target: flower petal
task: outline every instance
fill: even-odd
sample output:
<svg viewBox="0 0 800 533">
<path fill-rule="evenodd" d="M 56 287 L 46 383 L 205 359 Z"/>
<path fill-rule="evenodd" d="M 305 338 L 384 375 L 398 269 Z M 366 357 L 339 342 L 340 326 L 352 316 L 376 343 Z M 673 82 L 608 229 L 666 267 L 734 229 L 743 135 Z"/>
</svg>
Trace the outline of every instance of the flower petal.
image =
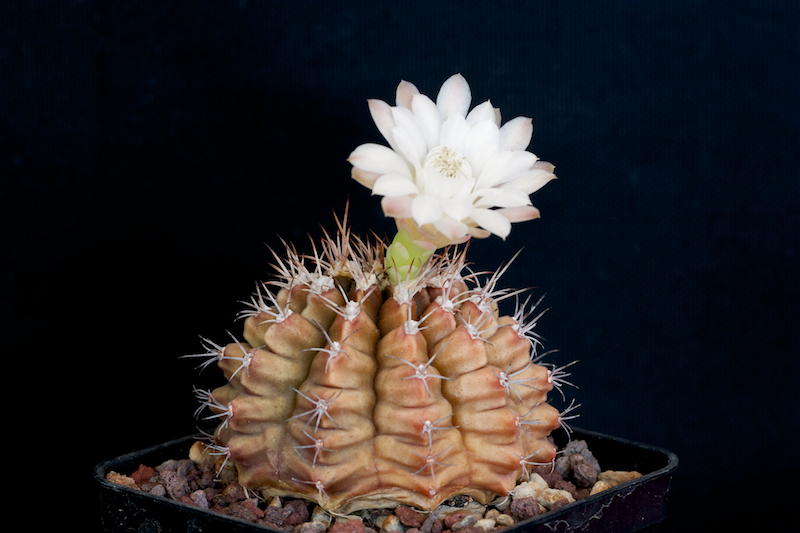
<svg viewBox="0 0 800 533">
<path fill-rule="evenodd" d="M 396 92 L 396 105 L 404 108 L 411 109 L 412 100 L 415 95 L 420 93 L 416 86 L 412 83 L 402 80 L 398 86 Z"/>
<path fill-rule="evenodd" d="M 414 195 L 419 194 L 419 191 L 414 183 L 406 177 L 398 174 L 384 174 L 377 179 L 372 188 L 372 194 L 376 195 L 396 197 L 397 196 Z"/>
<path fill-rule="evenodd" d="M 464 153 L 464 146 L 470 130 L 464 117 L 458 114 L 452 114 L 449 118 L 444 121 L 441 128 L 439 139 L 439 144 L 447 147 L 463 155 Z"/>
<path fill-rule="evenodd" d="M 411 208 L 412 202 L 412 198 L 408 196 L 400 196 L 396 197 L 386 196 L 381 199 L 381 205 L 385 216 L 393 218 L 411 218 L 412 214 Z"/>
<path fill-rule="evenodd" d="M 372 189 L 376 180 L 381 176 L 381 174 L 374 172 L 367 171 L 354 166 L 351 171 L 351 177 L 359 183 L 367 188 Z"/>
<path fill-rule="evenodd" d="M 468 235 L 468 227 L 463 223 L 446 215 L 445 215 L 433 224 L 438 231 L 447 238 L 450 243 L 456 244 L 465 241 L 464 237 Z"/>
<path fill-rule="evenodd" d="M 530 205 L 530 199 L 526 193 L 518 189 L 510 188 L 490 188 L 480 190 L 473 193 L 474 203 L 474 207 L 515 207 L 525 205 Z"/>
<path fill-rule="evenodd" d="M 436 199 L 429 196 L 421 195 L 413 198 L 411 207 L 412 215 L 416 223 L 421 226 L 425 224 L 432 223 L 438 220 L 442 215 L 442 209 L 439 201 Z"/>
<path fill-rule="evenodd" d="M 511 230 L 511 222 L 505 217 L 495 211 L 487 209 L 474 209 L 470 216 L 478 225 L 494 234 L 499 236 L 504 239 L 508 236 Z"/>
<path fill-rule="evenodd" d="M 382 100 L 372 99 L 368 99 L 368 107 L 372 118 L 382 136 L 388 141 L 390 145 L 393 145 L 393 140 L 391 134 L 391 129 L 395 127 L 394 119 L 392 115 L 391 106 Z"/>
<path fill-rule="evenodd" d="M 499 144 L 501 150 L 508 150 L 513 151 L 526 149 L 530 143 L 533 132 L 533 128 L 532 119 L 520 116 L 509 121 L 500 128 L 500 139 Z"/>
<path fill-rule="evenodd" d="M 487 100 L 473 108 L 467 115 L 466 118 L 469 125 L 473 126 L 482 121 L 487 120 L 494 124 L 496 115 L 490 101 Z"/>
<path fill-rule="evenodd" d="M 499 188 L 514 188 L 522 191 L 529 195 L 538 190 L 550 181 L 556 178 L 555 175 L 544 170 L 534 169 L 517 178 L 500 185 Z"/>
<path fill-rule="evenodd" d="M 380 174 L 395 173 L 408 176 L 409 180 L 412 178 L 408 164 L 404 159 L 393 150 L 385 146 L 371 143 L 359 145 L 351 154 L 348 160 L 352 165 L 360 168 L 363 170 Z"/>
<path fill-rule="evenodd" d="M 413 114 L 410 110 L 403 107 L 395 107 L 392 111 L 396 128 L 393 129 L 392 134 L 399 147 L 402 147 L 405 156 L 410 160 L 416 162 L 421 166 L 427 152 L 427 146 L 422 132 Z M 398 129 L 402 130 L 402 134 L 398 133 Z"/>
<path fill-rule="evenodd" d="M 513 223 L 518 222 L 522 222 L 540 218 L 540 213 L 538 209 L 532 206 L 519 206 L 521 207 L 504 208 L 495 210 L 495 212 L 503 216 Z"/>
<path fill-rule="evenodd" d="M 460 221 L 468 218 L 474 206 L 469 201 L 461 199 L 443 199 L 440 203 L 445 215 L 451 217 L 456 221 Z"/>
<path fill-rule="evenodd" d="M 412 110 L 426 143 L 428 151 L 439 145 L 439 137 L 442 123 L 442 119 L 438 109 L 431 99 L 424 95 L 417 95 L 413 98 L 412 105 Z"/>
<path fill-rule="evenodd" d="M 471 101 L 471 90 L 465 78 L 460 74 L 456 74 L 447 79 L 442 86 L 437 96 L 436 103 L 443 120 L 447 120 L 451 115 L 456 114 L 466 117 Z"/>
</svg>

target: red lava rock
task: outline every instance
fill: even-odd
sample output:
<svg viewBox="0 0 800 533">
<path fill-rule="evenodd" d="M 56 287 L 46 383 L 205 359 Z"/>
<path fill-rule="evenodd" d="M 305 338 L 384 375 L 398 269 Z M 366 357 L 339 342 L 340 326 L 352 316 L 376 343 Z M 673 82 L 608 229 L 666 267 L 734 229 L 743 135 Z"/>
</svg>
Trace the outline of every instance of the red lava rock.
<svg viewBox="0 0 800 533">
<path fill-rule="evenodd" d="M 288 509 L 290 512 L 283 521 L 283 526 L 294 526 L 299 525 L 307 521 L 310 516 L 305 502 L 301 500 L 293 500 L 284 505 L 283 509 Z"/>
<path fill-rule="evenodd" d="M 572 482 L 567 481 L 563 480 L 558 480 L 553 484 L 549 486 L 555 489 L 564 490 L 570 493 L 573 497 L 577 499 L 576 495 L 577 491 L 576 487 Z"/>
<path fill-rule="evenodd" d="M 235 502 L 230 504 L 227 509 L 227 515 L 243 519 L 249 521 L 256 521 L 258 517 L 254 511 L 251 506 L 241 502 Z"/>
<path fill-rule="evenodd" d="M 240 485 L 238 481 L 233 481 L 224 489 L 223 493 L 227 499 L 229 503 L 239 502 L 246 499 L 246 494 L 244 488 Z"/>
<path fill-rule="evenodd" d="M 156 475 L 156 472 L 154 468 L 143 465 L 140 465 L 138 469 L 133 473 L 129 476 L 139 485 L 149 481 L 152 477 Z"/>
<path fill-rule="evenodd" d="M 394 513 L 403 525 L 408 527 L 415 528 L 421 527 L 426 517 L 410 507 L 404 506 L 400 506 L 395 509 Z"/>
<path fill-rule="evenodd" d="M 529 497 L 527 498 L 521 498 L 513 501 L 510 507 L 511 513 L 523 520 L 537 515 L 543 512 L 538 503 L 533 498 Z"/>
<path fill-rule="evenodd" d="M 363 523 L 360 519 L 354 519 L 352 520 L 346 520 L 335 523 L 329 528 L 328 533 L 365 533 L 366 529 Z"/>
<path fill-rule="evenodd" d="M 597 473 L 592 465 L 584 461 L 577 461 L 574 465 L 572 471 L 576 485 L 584 488 L 593 487 L 597 480 Z"/>
<path fill-rule="evenodd" d="M 209 508 L 208 500 L 207 500 L 205 492 L 201 490 L 196 490 L 198 491 L 193 492 L 189 497 L 192 503 L 198 507 L 205 509 Z"/>
<path fill-rule="evenodd" d="M 444 519 L 444 527 L 447 529 L 452 529 L 452 526 L 462 520 L 467 516 L 467 512 L 460 511 L 452 514 L 447 515 Z"/>
<path fill-rule="evenodd" d="M 188 495 L 189 491 L 188 484 L 185 477 L 172 470 L 162 470 L 159 474 L 163 481 L 167 492 L 172 499 L 179 500 L 183 497 Z"/>
<path fill-rule="evenodd" d="M 565 499 L 559 499 L 561 500 L 557 500 L 550 504 L 550 510 L 554 510 L 564 506 L 571 502 Z"/>
</svg>

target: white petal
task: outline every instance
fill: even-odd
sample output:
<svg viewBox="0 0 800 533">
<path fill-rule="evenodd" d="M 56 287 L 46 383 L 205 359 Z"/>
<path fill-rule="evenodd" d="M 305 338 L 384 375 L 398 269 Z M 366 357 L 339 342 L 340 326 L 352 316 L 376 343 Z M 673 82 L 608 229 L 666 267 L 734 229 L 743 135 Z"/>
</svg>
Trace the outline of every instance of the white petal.
<svg viewBox="0 0 800 533">
<path fill-rule="evenodd" d="M 515 207 L 525 205 L 530 205 L 530 198 L 521 190 L 512 188 L 498 189 L 494 188 L 478 190 L 473 194 L 475 207 Z"/>
<path fill-rule="evenodd" d="M 500 149 L 513 151 L 518 150 L 525 150 L 530 143 L 533 132 L 533 128 L 532 119 L 525 117 L 517 117 L 504 124 L 500 129 Z"/>
<path fill-rule="evenodd" d="M 489 237 L 492 233 L 479 227 L 468 226 L 467 229 L 468 232 L 472 237 L 481 239 Z"/>
<path fill-rule="evenodd" d="M 512 157 L 512 152 L 502 151 L 488 157 L 481 169 L 475 189 L 482 189 L 492 187 L 504 180 L 508 174 L 511 167 Z"/>
<path fill-rule="evenodd" d="M 417 95 L 413 98 L 412 105 L 412 110 L 426 143 L 428 151 L 439 145 L 439 137 L 442 121 L 441 116 L 436 106 L 431 99 L 424 95 Z"/>
<path fill-rule="evenodd" d="M 497 149 L 499 137 L 498 129 L 493 121 L 486 120 L 473 125 L 470 129 L 465 142 L 463 155 L 465 155 L 471 166 L 473 175 L 477 176 L 481 174 L 485 165 L 490 158 L 497 153 Z"/>
<path fill-rule="evenodd" d="M 471 202 L 461 199 L 445 199 L 441 201 L 441 206 L 445 214 L 457 221 L 465 220 L 470 214 L 473 209 Z"/>
<path fill-rule="evenodd" d="M 434 227 L 452 243 L 457 243 L 463 241 L 465 236 L 468 236 L 468 229 L 466 225 L 459 221 L 445 215 L 434 223 Z"/>
<path fill-rule="evenodd" d="M 374 99 L 370 99 L 368 102 L 368 107 L 371 115 L 379 131 L 382 135 L 392 146 L 393 140 L 391 136 L 391 129 L 395 127 L 394 119 L 392 115 L 391 107 L 385 101 Z"/>
<path fill-rule="evenodd" d="M 495 112 L 489 100 L 480 104 L 471 110 L 466 117 L 468 124 L 473 126 L 482 121 L 486 120 L 490 121 L 494 126 L 495 122 Z"/>
<path fill-rule="evenodd" d="M 385 174 L 376 180 L 372 189 L 373 195 L 389 196 L 393 197 L 397 196 L 414 195 L 419 194 L 417 187 L 413 182 L 406 177 L 398 174 Z"/>
<path fill-rule="evenodd" d="M 395 107 L 392 111 L 396 128 L 391 131 L 400 149 L 401 142 L 409 145 L 403 149 L 407 150 L 411 149 L 411 153 L 405 153 L 406 157 L 411 158 L 413 153 L 414 160 L 419 162 L 421 166 L 427 152 L 427 146 L 421 130 L 413 114 L 410 110 L 403 107 Z M 398 138 L 397 128 L 404 130 L 403 141 Z"/>
<path fill-rule="evenodd" d="M 384 213 L 387 217 L 398 218 L 411 218 L 412 214 L 411 206 L 412 204 L 412 199 L 408 196 L 402 196 L 396 197 L 386 196 L 381 199 L 381 205 Z"/>
<path fill-rule="evenodd" d="M 456 114 L 465 117 L 468 111 L 471 100 L 471 91 L 467 82 L 462 75 L 456 74 L 447 79 L 442 86 L 437 96 L 436 103 L 443 120 L 447 120 L 451 115 Z"/>
<path fill-rule="evenodd" d="M 470 216 L 478 225 L 494 234 L 499 236 L 504 239 L 507 237 L 511 229 L 511 223 L 507 218 L 492 210 L 486 209 L 474 209 Z"/>
<path fill-rule="evenodd" d="M 503 216 L 513 223 L 518 222 L 522 222 L 540 218 L 540 213 L 538 209 L 532 206 L 522 206 L 518 207 L 497 209 L 495 212 Z"/>
<path fill-rule="evenodd" d="M 546 171 L 550 173 L 554 173 L 555 167 L 555 166 L 548 162 L 544 161 L 537 161 L 533 166 L 532 168 L 545 170 Z"/>
<path fill-rule="evenodd" d="M 354 166 L 351 170 L 351 177 L 361 184 L 370 189 L 373 189 L 374 184 L 381 175 L 381 174 L 374 172 L 369 172 Z"/>
<path fill-rule="evenodd" d="M 412 178 L 408 164 L 403 158 L 391 149 L 385 146 L 371 143 L 359 145 L 350 155 L 348 160 L 352 165 L 369 172 L 374 172 L 381 174 L 397 173 Z"/>
<path fill-rule="evenodd" d="M 500 185 L 500 188 L 514 188 L 520 190 L 529 195 L 538 190 L 550 181 L 556 178 L 555 175 L 544 170 L 535 169 L 528 172 L 520 177 Z"/>
<path fill-rule="evenodd" d="M 427 153 L 426 147 L 421 135 L 415 136 L 404 129 L 397 127 L 392 130 L 392 134 L 395 140 L 397 152 L 413 165 L 415 173 L 419 173 Z"/>
<path fill-rule="evenodd" d="M 440 145 L 443 145 L 464 155 L 464 149 L 470 130 L 463 116 L 456 114 L 452 114 L 448 119 L 443 122 L 440 133 L 439 140 Z"/>
<path fill-rule="evenodd" d="M 425 224 L 432 223 L 438 220 L 442 215 L 442 209 L 439 201 L 434 198 L 424 195 L 420 195 L 413 199 L 411 207 L 413 217 L 416 223 L 421 226 Z"/>
<path fill-rule="evenodd" d="M 396 105 L 404 108 L 411 109 L 411 103 L 414 96 L 420 92 L 414 84 L 403 80 L 398 86 L 396 92 Z"/>
</svg>

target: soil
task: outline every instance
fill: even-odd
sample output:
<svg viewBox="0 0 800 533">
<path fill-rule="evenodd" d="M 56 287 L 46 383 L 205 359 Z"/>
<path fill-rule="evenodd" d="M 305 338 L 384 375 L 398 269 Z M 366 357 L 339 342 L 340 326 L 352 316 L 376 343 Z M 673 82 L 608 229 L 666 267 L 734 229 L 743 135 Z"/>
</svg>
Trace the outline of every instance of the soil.
<svg viewBox="0 0 800 533">
<path fill-rule="evenodd" d="M 555 509 L 640 476 L 638 472 L 603 471 L 584 441 L 576 439 L 560 450 L 554 466 L 536 467 L 529 471 L 528 482 L 520 483 L 510 496 L 496 499 L 488 505 L 482 505 L 465 496 L 453 498 L 432 512 L 426 513 L 402 505 L 394 509 L 363 510 L 346 517 L 332 516 L 306 500 L 288 498 L 263 501 L 254 492 L 244 489 L 235 477 L 235 469 L 227 469 L 228 475 L 219 480 L 212 462 L 195 462 L 191 459 L 171 459 L 159 465 L 140 465 L 137 470 L 126 475 L 111 471 L 106 476 L 109 481 L 225 515 L 235 517 L 278 530 L 305 533 L 477 533 L 497 531 L 521 521 Z"/>
</svg>

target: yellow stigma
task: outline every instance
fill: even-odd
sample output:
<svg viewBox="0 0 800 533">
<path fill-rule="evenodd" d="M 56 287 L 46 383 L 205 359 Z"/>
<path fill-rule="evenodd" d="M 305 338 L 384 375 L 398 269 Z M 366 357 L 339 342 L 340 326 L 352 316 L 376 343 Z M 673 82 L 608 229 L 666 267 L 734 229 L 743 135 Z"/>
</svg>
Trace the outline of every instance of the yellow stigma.
<svg viewBox="0 0 800 533">
<path fill-rule="evenodd" d="M 443 176 L 451 178 L 470 179 L 472 178 L 471 168 L 465 157 L 459 153 L 445 146 L 437 146 L 431 150 L 426 157 L 424 165 L 433 167 Z"/>
</svg>

